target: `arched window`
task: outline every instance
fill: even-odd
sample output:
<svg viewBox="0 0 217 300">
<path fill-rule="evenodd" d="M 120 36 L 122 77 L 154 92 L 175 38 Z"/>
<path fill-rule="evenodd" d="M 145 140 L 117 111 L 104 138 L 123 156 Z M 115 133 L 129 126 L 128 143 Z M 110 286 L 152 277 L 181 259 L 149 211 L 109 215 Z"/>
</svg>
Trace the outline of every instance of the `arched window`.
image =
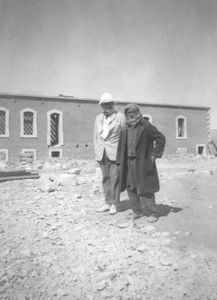
<svg viewBox="0 0 217 300">
<path fill-rule="evenodd" d="M 186 139 L 187 137 L 187 118 L 183 116 L 180 116 L 176 117 L 176 138 L 179 139 Z"/>
<path fill-rule="evenodd" d="M 152 116 L 148 114 L 143 114 L 143 118 L 151 123 L 152 123 Z"/>
<path fill-rule="evenodd" d="M 5 108 L 1 107 L 0 108 L 0 137 L 9 137 L 9 110 Z"/>
<path fill-rule="evenodd" d="M 21 129 L 21 137 L 37 137 L 37 113 L 35 110 L 28 108 L 26 108 L 20 111 Z"/>
<path fill-rule="evenodd" d="M 63 145 L 63 114 L 61 111 L 57 110 L 52 110 L 47 112 L 47 142 L 48 146 L 59 146 Z"/>
</svg>

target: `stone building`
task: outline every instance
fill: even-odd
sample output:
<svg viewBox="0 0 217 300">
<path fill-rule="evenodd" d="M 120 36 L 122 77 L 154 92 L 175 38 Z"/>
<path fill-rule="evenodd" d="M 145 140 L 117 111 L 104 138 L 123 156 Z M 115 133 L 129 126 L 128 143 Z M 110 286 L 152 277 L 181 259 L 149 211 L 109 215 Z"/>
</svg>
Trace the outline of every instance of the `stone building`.
<svg viewBox="0 0 217 300">
<path fill-rule="evenodd" d="M 18 160 L 20 153 L 32 153 L 35 159 L 46 159 L 54 157 L 89 158 L 94 158 L 92 141 L 94 120 L 96 116 L 101 110 L 96 99 L 80 99 L 66 96 L 50 97 L 26 95 L 0 94 L 0 157 L 11 161 Z M 206 155 L 207 148 L 207 144 L 209 137 L 209 108 L 200 106 L 172 105 L 144 103 L 138 103 L 144 116 L 164 133 L 167 140 L 165 152 L 165 156 L 170 155 L 192 154 L 195 155 L 199 154 Z M 117 102 L 117 108 L 122 112 L 127 102 Z"/>
</svg>

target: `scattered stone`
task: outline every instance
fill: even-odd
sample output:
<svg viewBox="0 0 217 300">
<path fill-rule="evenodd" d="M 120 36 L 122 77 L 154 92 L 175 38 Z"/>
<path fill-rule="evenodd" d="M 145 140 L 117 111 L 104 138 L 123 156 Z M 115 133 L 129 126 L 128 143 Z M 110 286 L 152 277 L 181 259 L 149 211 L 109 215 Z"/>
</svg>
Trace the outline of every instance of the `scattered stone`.
<svg viewBox="0 0 217 300">
<path fill-rule="evenodd" d="M 163 266 L 171 266 L 173 262 L 172 258 L 170 257 L 165 256 L 161 256 L 160 259 L 160 264 Z"/>
<path fill-rule="evenodd" d="M 166 237 L 170 236 L 170 232 L 162 232 L 161 235 L 162 237 Z"/>
<path fill-rule="evenodd" d="M 75 267 L 72 267 L 71 270 L 73 273 L 82 274 L 84 274 L 85 270 L 83 266 L 79 266 Z"/>
<path fill-rule="evenodd" d="M 187 237 L 188 237 L 193 233 L 190 231 L 186 232 L 183 234 Z"/>
<path fill-rule="evenodd" d="M 59 188 L 59 184 L 53 180 L 54 179 L 49 177 L 51 176 L 45 175 L 44 175 L 40 177 L 39 182 L 40 186 L 39 188 L 41 192 L 53 192 L 58 190 Z"/>
<path fill-rule="evenodd" d="M 106 281 L 108 280 L 112 280 L 118 275 L 116 274 L 112 271 L 104 271 L 106 272 L 102 272 L 98 274 L 96 278 L 96 282 Z"/>
<path fill-rule="evenodd" d="M 26 257 L 30 257 L 31 256 L 31 252 L 30 249 L 27 249 L 20 251 L 20 254 Z"/>
<path fill-rule="evenodd" d="M 143 231 L 144 233 L 148 233 L 147 234 L 152 232 L 156 230 L 156 227 L 151 225 L 148 225 L 138 228 Z"/>
<path fill-rule="evenodd" d="M 37 167 L 34 163 L 34 169 L 38 169 L 39 170 L 43 169 L 43 164 L 38 164 Z"/>
<path fill-rule="evenodd" d="M 96 285 L 96 290 L 99 291 L 103 291 L 108 285 L 109 284 L 105 281 L 99 281 L 101 282 L 97 282 Z"/>
<path fill-rule="evenodd" d="M 77 175 L 63 174 L 61 174 L 61 176 L 60 174 L 56 180 L 57 183 L 61 186 L 65 186 L 78 185 L 78 179 Z"/>
<path fill-rule="evenodd" d="M 132 222 L 125 222 L 121 223 L 118 223 L 117 226 L 122 229 L 132 227 Z"/>
<path fill-rule="evenodd" d="M 91 190 L 92 193 L 95 194 L 100 194 L 101 190 L 102 189 L 98 186 L 93 186 Z"/>
<path fill-rule="evenodd" d="M 62 194 L 58 194 L 54 196 L 58 199 L 64 199 L 65 197 L 66 196 Z"/>
<path fill-rule="evenodd" d="M 178 235 L 182 232 L 180 231 L 175 231 L 174 234 L 176 235 Z"/>
<path fill-rule="evenodd" d="M 146 253 L 148 250 L 148 245 L 146 244 L 142 244 L 138 246 L 137 250 L 142 253 Z"/>
<path fill-rule="evenodd" d="M 194 185 L 193 187 L 192 185 L 191 190 L 197 190 L 197 189 Z"/>
<path fill-rule="evenodd" d="M 84 225 L 79 225 L 77 226 L 76 226 L 74 230 L 75 232 L 83 230 L 85 227 Z"/>
<path fill-rule="evenodd" d="M 69 174 L 71 174 L 80 175 L 81 171 L 81 169 L 79 168 L 73 168 L 71 169 L 70 169 L 66 172 Z"/>
<path fill-rule="evenodd" d="M 191 254 L 190 257 L 195 260 L 199 259 L 197 258 L 199 257 L 195 254 Z"/>
<path fill-rule="evenodd" d="M 101 204 L 102 199 L 99 195 L 102 191 L 100 170 L 95 163 L 85 164 L 79 160 L 76 166 L 73 161 L 61 160 L 59 166 L 63 168 L 83 170 L 83 172 L 68 173 L 57 170 L 50 172 L 41 172 L 43 177 L 47 177 L 49 188 L 56 185 L 56 189 L 50 195 L 47 188 L 44 194 L 39 193 L 41 184 L 39 180 L 13 182 L 1 184 L 0 227 L 0 257 L 1 263 L 0 278 L 0 296 L 1 300 L 14 299 L 82 299 L 93 300 L 120 299 L 124 300 L 153 299 L 153 295 L 158 299 L 216 299 L 216 274 L 217 256 L 206 247 L 198 247 L 196 251 L 185 247 L 180 247 L 179 242 L 181 238 L 187 243 L 184 237 L 189 236 L 191 232 L 176 231 L 172 233 L 166 231 L 160 232 L 161 226 L 148 225 L 146 218 L 138 219 L 134 224 L 129 217 L 129 211 L 123 211 L 114 216 L 108 214 L 95 214 L 95 207 Z M 78 177 L 78 182 L 85 182 L 85 185 L 60 185 L 58 179 L 61 174 Z M 189 193 L 189 187 L 199 186 L 200 182 L 204 182 L 208 185 L 205 178 L 191 177 L 192 183 L 186 185 L 183 193 Z M 214 202 L 208 202 L 210 195 L 203 194 L 200 196 L 207 200 L 207 206 L 203 206 L 209 214 L 214 212 Z M 160 204 L 170 205 L 173 201 L 174 194 L 172 190 L 168 196 L 160 199 Z M 184 178 L 182 177 L 175 190 L 177 203 L 179 199 L 179 190 L 182 186 Z M 57 168 L 57 161 L 50 161 L 51 168 Z M 169 169 L 164 180 L 169 184 L 167 177 L 173 173 Z M 215 185 L 214 178 L 209 177 L 214 190 Z M 160 220 L 162 224 L 170 218 L 165 217 Z M 170 176 L 183 176 L 180 172 Z M 88 174 L 85 174 L 85 168 L 88 168 Z M 127 200 L 125 193 L 122 200 Z M 189 208 L 193 207 L 189 200 Z M 190 196 L 195 194 L 192 189 Z M 179 213 L 177 217 L 183 219 Z M 178 242 L 176 235 L 180 235 Z"/>
<path fill-rule="evenodd" d="M 35 195 L 34 198 L 37 202 L 39 200 L 43 198 L 42 197 L 41 195 Z"/>
<path fill-rule="evenodd" d="M 67 293 L 69 292 L 67 292 L 60 288 L 58 288 L 56 292 L 56 295 L 59 297 L 64 297 L 70 294 Z"/>
</svg>

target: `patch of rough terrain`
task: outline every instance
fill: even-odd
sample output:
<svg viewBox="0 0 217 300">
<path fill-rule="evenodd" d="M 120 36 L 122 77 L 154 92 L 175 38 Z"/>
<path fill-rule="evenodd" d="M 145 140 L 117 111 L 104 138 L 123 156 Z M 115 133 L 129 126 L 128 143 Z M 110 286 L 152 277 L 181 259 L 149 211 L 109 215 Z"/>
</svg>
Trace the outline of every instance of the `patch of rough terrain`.
<svg viewBox="0 0 217 300">
<path fill-rule="evenodd" d="M 72 185 L 68 184 L 68 176 L 59 177 L 59 173 L 51 172 L 42 176 L 42 180 L 25 180 L 1 183 L 0 214 L 0 258 L 1 262 L 0 287 L 0 299 L 37 299 L 102 300 L 106 299 L 119 300 L 163 300 L 174 299 L 178 300 L 187 299 L 194 300 L 205 299 L 216 300 L 217 296 L 216 286 L 217 282 L 217 257 L 214 251 L 203 246 L 194 247 L 180 246 L 179 240 L 183 237 L 188 238 L 192 231 L 182 230 L 181 221 L 185 222 L 182 215 L 185 210 L 185 205 L 179 197 L 182 192 L 188 196 L 189 192 L 196 193 L 189 185 L 189 190 L 178 189 L 174 184 L 173 180 L 178 176 L 181 181 L 189 182 L 185 175 L 181 175 L 179 166 L 172 172 L 171 163 L 167 161 L 168 169 L 164 166 L 160 166 L 162 183 L 162 190 L 158 197 L 158 202 L 162 209 L 168 208 L 167 214 L 161 216 L 159 222 L 150 225 L 144 217 L 133 222 L 131 213 L 125 194 L 122 195 L 122 206 L 123 210 L 113 217 L 108 214 L 98 214 L 94 211 L 103 203 L 99 168 L 92 162 L 83 162 L 79 165 L 61 172 L 72 176 Z M 173 222 L 178 222 L 180 230 L 161 230 L 167 226 L 171 217 Z M 204 182 L 201 177 L 193 174 L 194 186 L 199 182 Z M 190 202 L 189 207 L 194 206 L 194 202 Z M 49 183 L 53 188 L 49 190 Z"/>
</svg>

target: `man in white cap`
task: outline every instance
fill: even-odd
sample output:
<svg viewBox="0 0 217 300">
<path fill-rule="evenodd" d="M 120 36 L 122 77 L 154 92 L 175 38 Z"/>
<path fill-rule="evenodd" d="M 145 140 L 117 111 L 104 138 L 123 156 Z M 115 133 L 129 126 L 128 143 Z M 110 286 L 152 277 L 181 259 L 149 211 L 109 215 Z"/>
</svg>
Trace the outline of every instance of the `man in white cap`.
<svg viewBox="0 0 217 300">
<path fill-rule="evenodd" d="M 105 198 L 105 204 L 96 211 L 101 212 L 109 211 L 110 214 L 116 214 L 119 202 L 120 191 L 119 188 L 119 167 L 116 162 L 117 150 L 120 132 L 125 124 L 125 116 L 121 113 L 115 110 L 115 101 L 113 97 L 110 93 L 104 93 L 100 98 L 99 104 L 102 108 L 103 112 L 96 117 L 94 129 L 94 147 L 96 158 L 100 166 L 102 173 L 102 182 Z"/>
</svg>

